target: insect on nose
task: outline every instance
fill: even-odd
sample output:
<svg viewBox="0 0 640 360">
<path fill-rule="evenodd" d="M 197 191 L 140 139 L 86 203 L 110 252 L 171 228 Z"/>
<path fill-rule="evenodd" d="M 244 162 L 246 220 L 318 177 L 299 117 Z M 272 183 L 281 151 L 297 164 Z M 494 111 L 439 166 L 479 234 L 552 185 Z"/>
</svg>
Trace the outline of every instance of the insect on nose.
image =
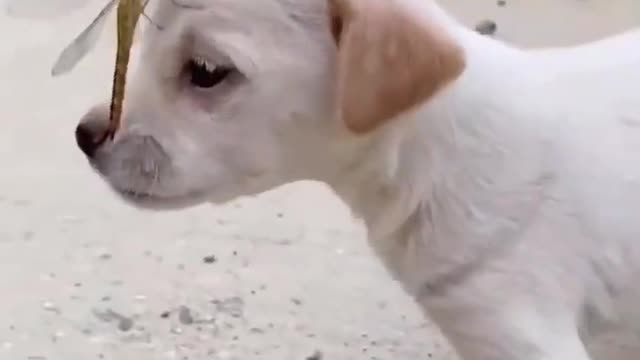
<svg viewBox="0 0 640 360">
<path fill-rule="evenodd" d="M 90 110 L 87 114 L 85 114 L 75 129 L 75 136 L 76 142 L 81 151 L 89 158 L 93 158 L 98 149 L 105 141 L 108 128 L 108 111 L 101 107 Z"/>
</svg>

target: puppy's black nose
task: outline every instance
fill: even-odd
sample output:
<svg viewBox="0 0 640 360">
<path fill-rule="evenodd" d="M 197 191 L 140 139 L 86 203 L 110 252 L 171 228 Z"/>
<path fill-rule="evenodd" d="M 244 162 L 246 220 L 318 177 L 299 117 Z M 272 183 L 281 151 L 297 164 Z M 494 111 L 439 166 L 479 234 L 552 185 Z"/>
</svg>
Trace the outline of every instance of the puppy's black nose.
<svg viewBox="0 0 640 360">
<path fill-rule="evenodd" d="M 92 158 L 100 147 L 104 142 L 105 136 L 108 126 L 108 112 L 101 108 L 94 108 L 85 115 L 80 122 L 75 131 L 75 137 L 78 146 L 87 157 Z"/>
</svg>

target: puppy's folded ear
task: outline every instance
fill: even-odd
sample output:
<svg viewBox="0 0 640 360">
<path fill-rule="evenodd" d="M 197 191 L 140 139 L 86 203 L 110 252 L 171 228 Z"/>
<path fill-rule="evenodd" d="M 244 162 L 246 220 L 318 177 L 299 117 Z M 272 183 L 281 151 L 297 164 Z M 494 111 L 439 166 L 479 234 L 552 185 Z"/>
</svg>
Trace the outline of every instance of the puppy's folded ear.
<svg viewBox="0 0 640 360">
<path fill-rule="evenodd" d="M 339 112 L 347 128 L 355 133 L 364 133 L 374 130 L 385 122 L 426 101 L 447 84 L 459 76 L 465 68 L 464 51 L 436 24 L 424 23 L 392 0 L 328 0 L 331 31 L 338 47 L 337 72 L 337 102 Z"/>
</svg>

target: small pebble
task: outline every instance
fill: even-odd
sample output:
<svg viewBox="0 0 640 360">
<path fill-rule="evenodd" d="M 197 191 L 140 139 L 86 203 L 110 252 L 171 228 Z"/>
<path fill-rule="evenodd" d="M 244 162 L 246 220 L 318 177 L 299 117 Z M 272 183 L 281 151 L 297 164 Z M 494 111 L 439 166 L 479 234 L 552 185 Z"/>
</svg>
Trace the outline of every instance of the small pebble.
<svg viewBox="0 0 640 360">
<path fill-rule="evenodd" d="M 498 0 L 497 3 L 498 6 L 506 6 L 506 1 L 504 0 Z"/>
<path fill-rule="evenodd" d="M 133 328 L 134 322 L 131 318 L 126 317 L 122 316 L 124 317 L 120 317 L 118 324 L 118 329 L 125 332 L 130 330 Z"/>
<path fill-rule="evenodd" d="M 194 319 L 189 308 L 185 306 L 180 306 L 178 317 L 181 324 L 188 325 L 193 324 L 194 320 Z"/>
<path fill-rule="evenodd" d="M 487 20 L 483 20 L 476 24 L 475 29 L 477 32 L 483 35 L 494 35 L 497 30 L 497 25 L 494 21 L 486 19 Z"/>
<path fill-rule="evenodd" d="M 169 318 L 170 314 L 170 312 L 168 311 L 164 311 L 166 312 L 162 312 L 160 315 L 160 317 L 164 319 Z"/>
<path fill-rule="evenodd" d="M 92 312 L 95 317 L 101 321 L 106 322 L 110 322 L 114 320 L 115 319 L 119 319 L 118 315 L 114 312 L 111 310 L 101 311 L 97 309 L 93 309 Z"/>
<path fill-rule="evenodd" d="M 53 312 L 58 313 L 61 311 L 56 307 L 56 305 L 49 301 L 44 301 L 46 302 L 43 302 L 42 306 L 44 310 Z"/>
<path fill-rule="evenodd" d="M 238 318 L 243 316 L 244 310 L 244 300 L 239 297 L 232 297 L 226 299 L 222 301 L 218 300 L 211 301 L 216 305 L 216 310 L 231 316 L 231 317 Z"/>
<path fill-rule="evenodd" d="M 217 260 L 216 256 L 214 255 L 208 255 L 210 256 L 206 256 L 203 258 L 203 262 L 207 264 L 211 264 L 216 262 Z"/>
<path fill-rule="evenodd" d="M 291 300 L 294 304 L 298 306 L 302 305 L 302 300 L 301 300 L 297 298 L 292 298 Z"/>
</svg>

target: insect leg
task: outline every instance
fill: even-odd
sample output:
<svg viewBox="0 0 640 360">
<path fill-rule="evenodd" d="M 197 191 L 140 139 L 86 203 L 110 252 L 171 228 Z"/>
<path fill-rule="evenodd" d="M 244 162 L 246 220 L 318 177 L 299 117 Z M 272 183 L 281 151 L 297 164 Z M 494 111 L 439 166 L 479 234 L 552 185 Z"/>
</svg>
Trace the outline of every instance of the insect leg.
<svg viewBox="0 0 640 360">
<path fill-rule="evenodd" d="M 145 10 L 150 0 L 145 0 L 142 6 L 142 8 L 141 15 L 151 24 L 159 30 L 163 30 L 163 27 L 156 23 L 146 14 Z"/>
<path fill-rule="evenodd" d="M 204 9 L 204 5 L 192 4 L 188 4 L 183 0 L 168 0 L 170 1 L 177 7 L 191 9 L 200 9 L 198 10 Z"/>
<path fill-rule="evenodd" d="M 163 30 L 163 27 L 158 24 L 157 24 L 144 12 L 142 12 L 141 15 L 151 23 L 149 24 L 151 24 L 159 30 Z"/>
</svg>

